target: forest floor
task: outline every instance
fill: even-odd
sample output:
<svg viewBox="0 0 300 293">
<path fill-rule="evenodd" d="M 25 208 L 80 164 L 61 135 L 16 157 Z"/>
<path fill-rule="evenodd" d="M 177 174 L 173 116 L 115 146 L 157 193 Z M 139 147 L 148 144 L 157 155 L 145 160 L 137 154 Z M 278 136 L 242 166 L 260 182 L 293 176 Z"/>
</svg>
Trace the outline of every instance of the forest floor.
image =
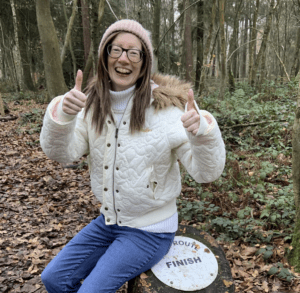
<svg viewBox="0 0 300 293">
<path fill-rule="evenodd" d="M 46 158 L 39 144 L 39 134 L 46 105 L 36 103 L 32 100 L 7 100 L 7 105 L 10 110 L 10 114 L 19 117 L 15 120 L 0 123 L 0 248 L 0 292 L 46 292 L 39 276 L 48 263 L 64 246 L 71 238 L 94 218 L 98 216 L 100 206 L 90 190 L 89 173 L 83 157 L 77 168 L 68 168 Z M 291 242 L 291 221 L 286 224 L 290 229 L 282 222 L 267 228 L 258 222 L 256 227 L 251 221 L 255 218 L 264 219 L 263 209 L 271 207 L 268 212 L 272 215 L 273 207 L 269 202 L 264 204 L 262 199 L 253 197 L 241 177 L 253 178 L 258 171 L 255 164 L 245 169 L 245 157 L 250 156 L 251 163 L 256 163 L 261 167 L 262 156 L 253 157 L 250 152 L 238 147 L 232 147 L 229 152 L 228 166 L 218 183 L 197 185 L 184 171 L 182 175 L 182 192 L 178 201 L 181 223 L 204 229 L 217 239 L 223 249 L 230 264 L 237 292 L 300 292 L 300 275 L 287 263 L 286 254 Z M 267 169 L 268 165 L 264 169 L 265 174 L 260 170 L 260 180 L 272 182 L 276 181 L 275 171 Z M 279 159 L 280 152 L 277 156 L 285 169 L 291 167 L 291 158 L 283 153 Z M 290 174 L 283 175 L 276 190 L 290 186 Z M 235 145 L 231 137 L 224 135 L 226 145 Z M 274 193 L 267 192 L 269 197 L 274 199 L 276 191 L 272 185 Z M 125 284 L 118 292 L 127 292 Z M 281 210 L 273 214 L 280 214 L 284 220 Z M 244 222 L 234 222 L 236 218 Z M 222 183 L 227 188 L 221 188 Z M 257 180 L 255 187 L 260 184 Z M 257 231 L 262 231 L 258 236 Z M 290 139 L 289 133 L 286 139 Z"/>
</svg>

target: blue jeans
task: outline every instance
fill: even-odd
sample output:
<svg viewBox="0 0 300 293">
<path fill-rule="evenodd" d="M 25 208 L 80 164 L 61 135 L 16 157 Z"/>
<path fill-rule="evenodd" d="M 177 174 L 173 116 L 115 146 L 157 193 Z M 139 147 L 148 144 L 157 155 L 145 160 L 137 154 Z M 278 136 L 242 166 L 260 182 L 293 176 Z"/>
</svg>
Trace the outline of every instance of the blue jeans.
<svg viewBox="0 0 300 293">
<path fill-rule="evenodd" d="M 152 233 L 133 228 L 125 227 L 121 227 L 117 225 L 105 225 L 104 215 L 101 215 L 84 228 L 72 239 L 46 267 L 41 276 L 43 282 L 48 292 L 53 293 L 71 292 L 102 293 L 116 292 L 124 283 L 145 271 L 149 269 L 161 260 L 168 251 L 174 239 L 175 233 Z M 85 279 L 84 280 L 81 286 L 81 279 Z"/>
</svg>

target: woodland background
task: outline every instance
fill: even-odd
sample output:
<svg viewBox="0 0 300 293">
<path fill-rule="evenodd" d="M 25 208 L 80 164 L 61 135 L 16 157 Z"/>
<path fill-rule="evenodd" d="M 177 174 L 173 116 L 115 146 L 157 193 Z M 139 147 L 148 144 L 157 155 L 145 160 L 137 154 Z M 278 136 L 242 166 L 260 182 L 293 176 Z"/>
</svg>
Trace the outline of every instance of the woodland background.
<svg viewBox="0 0 300 293">
<path fill-rule="evenodd" d="M 73 87 L 77 69 L 84 71 L 84 84 L 96 73 L 97 49 L 102 35 L 106 28 L 117 19 L 133 18 L 151 31 L 155 57 L 154 71 L 177 76 L 192 83 L 196 99 L 200 107 L 211 112 L 217 118 L 226 145 L 227 157 L 226 167 L 220 179 L 210 184 L 198 184 L 182 169 L 182 192 L 178 200 L 180 222 L 207 231 L 221 244 L 230 263 L 237 292 L 300 292 L 300 224 L 300 157 L 300 119 L 298 91 L 300 60 L 300 0 L 176 0 L 69 0 L 35 0 L 0 0 L 0 216 L 0 292 L 45 292 L 39 276 L 46 265 L 77 232 L 99 214 L 99 204 L 90 191 L 88 170 L 85 157 L 71 165 L 63 166 L 47 159 L 39 146 L 39 134 L 45 109 L 51 99 Z M 126 283 L 118 292 L 126 292 Z"/>
</svg>

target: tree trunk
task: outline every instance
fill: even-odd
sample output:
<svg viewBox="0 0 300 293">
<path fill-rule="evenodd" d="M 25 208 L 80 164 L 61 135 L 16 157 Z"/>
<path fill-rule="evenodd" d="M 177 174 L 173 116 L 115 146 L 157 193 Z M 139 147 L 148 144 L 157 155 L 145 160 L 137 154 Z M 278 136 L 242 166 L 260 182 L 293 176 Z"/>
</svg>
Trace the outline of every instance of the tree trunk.
<svg viewBox="0 0 300 293">
<path fill-rule="evenodd" d="M 45 70 L 46 82 L 49 95 L 50 99 L 67 91 L 67 87 L 65 83 L 63 73 L 62 66 L 60 58 L 58 41 L 53 21 L 51 16 L 50 9 L 50 0 L 36 0 L 36 8 L 38 27 L 42 46 L 43 52 L 43 58 Z"/>
<path fill-rule="evenodd" d="M 72 59 L 73 67 L 73 73 L 74 81 L 75 81 L 77 73 L 76 57 L 75 56 L 72 44 L 72 40 L 71 35 L 70 33 L 69 48 Z M 66 23 L 67 27 L 68 25 L 68 19 L 66 10 L 65 5 L 65 0 L 62 0 L 63 7 L 63 11 Z"/>
<path fill-rule="evenodd" d="M 91 69 L 93 64 L 94 48 L 93 42 L 95 42 L 98 30 L 99 30 L 102 19 L 104 12 L 105 4 L 105 0 L 100 0 L 98 5 L 97 20 L 95 21 L 93 21 L 92 36 L 92 43 L 91 43 L 89 55 L 83 73 L 83 80 L 82 87 L 83 89 L 86 87 L 90 72 Z"/>
<path fill-rule="evenodd" d="M 192 82 L 193 65 L 192 50 L 192 44 L 191 25 L 191 13 L 190 9 L 185 12 L 186 19 L 184 31 L 184 39 L 185 53 L 186 51 L 185 58 L 185 80 Z M 189 6 L 190 5 L 189 0 L 185 0 L 185 8 Z"/>
<path fill-rule="evenodd" d="M 212 36 L 213 32 L 214 25 L 216 14 L 216 0 L 213 0 L 211 16 L 211 20 L 210 24 L 209 31 L 205 47 L 204 51 L 203 58 L 202 72 L 200 78 L 200 85 L 198 95 L 200 96 L 205 86 L 204 81 L 205 83 L 206 70 L 206 66 L 209 66 L 209 64 L 207 64 L 208 60 L 208 56 L 211 43 Z"/>
<path fill-rule="evenodd" d="M 256 45 L 256 39 L 257 33 L 256 28 L 258 13 L 260 0 L 256 0 L 256 4 L 254 14 L 251 32 L 251 42 L 249 46 L 249 70 L 248 74 L 249 80 L 249 82 L 252 86 L 254 83 L 255 77 L 255 73 L 253 70 L 254 63 L 256 58 L 255 59 L 256 53 L 256 49 L 255 51 Z"/>
<path fill-rule="evenodd" d="M 235 87 L 234 76 L 232 72 L 231 65 L 232 62 L 231 61 L 233 57 L 232 53 L 236 48 L 237 38 L 236 40 L 239 23 L 239 19 L 240 13 L 242 6 L 243 0 L 240 0 L 239 4 L 236 7 L 236 9 L 234 21 L 234 26 L 232 34 L 230 41 L 229 50 L 229 55 L 231 58 L 227 60 L 227 71 L 229 79 L 229 90 L 231 93 L 235 91 Z M 237 50 L 236 52 L 233 54 L 237 54 Z M 237 61 L 235 60 L 234 60 L 235 62 Z"/>
<path fill-rule="evenodd" d="M 242 78 L 246 78 L 247 66 L 247 46 L 244 46 L 243 50 L 242 61 L 242 65 L 241 76 Z M 246 14 L 245 16 L 245 22 L 244 39 L 244 44 L 246 44 L 248 40 L 248 18 Z"/>
<path fill-rule="evenodd" d="M 14 35 L 15 45 L 16 48 L 13 48 L 12 53 L 14 61 L 14 65 L 16 68 L 16 73 L 18 85 L 18 87 L 22 89 L 24 88 L 23 81 L 23 77 L 21 63 L 20 50 L 19 46 L 18 29 L 17 23 L 16 12 L 15 7 L 14 0 L 10 0 L 11 7 L 12 11 L 13 19 Z"/>
<path fill-rule="evenodd" d="M 19 82 L 18 84 L 18 79 L 15 68 L 14 63 L 12 51 L 10 47 L 9 48 L 9 43 L 5 41 L 5 28 L 1 18 L 0 19 L 1 39 L 0 39 L 2 42 L 2 50 L 3 48 L 2 54 L 4 63 L 9 72 L 10 77 L 14 87 L 15 92 L 16 91 L 20 91 Z"/>
<path fill-rule="evenodd" d="M 61 59 L 61 63 L 63 64 L 65 57 L 66 51 L 69 46 L 71 39 L 71 33 L 74 22 L 75 16 L 76 16 L 77 6 L 77 0 L 73 0 L 72 14 L 71 15 L 68 25 L 67 32 L 65 37 L 65 41 L 62 49 L 60 59 Z"/>
<path fill-rule="evenodd" d="M 291 77 L 296 77 L 297 73 L 296 67 L 297 69 L 297 64 L 299 63 L 299 59 L 300 45 L 300 27 L 298 27 L 297 30 L 297 38 L 295 51 L 293 59 L 294 60 L 292 64 L 293 64 L 291 70 Z"/>
<path fill-rule="evenodd" d="M 272 20 L 272 16 L 274 12 L 274 4 L 275 0 L 271 0 L 269 11 L 266 22 L 266 26 L 264 32 L 262 41 L 260 49 L 258 54 L 256 60 L 254 67 L 254 72 L 256 72 L 258 68 L 259 62 L 261 65 L 261 70 L 260 75 L 256 82 L 259 92 L 261 89 L 262 83 L 264 82 L 265 76 L 266 50 L 268 39 L 269 33 L 271 29 Z M 260 62 L 261 59 L 261 64 Z"/>
<path fill-rule="evenodd" d="M 195 88 L 196 92 L 198 91 L 200 83 L 201 74 L 201 70 L 203 62 L 203 46 L 204 32 L 203 11 L 204 5 L 203 1 L 202 1 L 197 4 L 197 56 L 196 69 L 195 84 Z"/>
<path fill-rule="evenodd" d="M 289 264 L 295 267 L 295 271 L 300 272 L 300 84 L 299 84 L 297 104 L 293 128 L 292 147 L 292 170 L 293 186 L 296 211 L 295 226 L 294 233 L 291 245 L 293 247 L 291 251 L 288 256 Z"/>
<path fill-rule="evenodd" d="M 83 35 L 84 51 L 85 63 L 86 63 L 88 58 L 91 44 L 90 27 L 89 15 L 88 8 L 88 0 L 81 0 L 81 5 L 82 11 L 81 9 L 83 31 Z"/>
<path fill-rule="evenodd" d="M 32 79 L 30 63 L 30 61 L 28 57 L 28 50 L 27 52 L 28 44 L 27 45 L 28 38 L 28 34 L 26 28 L 27 26 L 25 18 L 26 13 L 25 9 L 19 8 L 16 11 L 17 22 L 18 34 L 19 47 L 21 60 L 21 64 L 23 71 L 23 82 L 26 89 L 33 91 L 35 91 L 35 88 Z"/>
<path fill-rule="evenodd" d="M 219 99 L 223 99 L 225 90 L 226 69 L 226 50 L 225 31 L 224 27 L 225 21 L 224 16 L 225 4 L 225 0 L 219 0 L 219 13 L 220 29 L 220 33 L 221 57 L 220 63 L 221 71 L 221 78 L 219 95 Z"/>
<path fill-rule="evenodd" d="M 160 32 L 160 22 L 161 4 L 161 0 L 155 0 L 154 3 L 154 17 L 153 22 L 152 37 L 154 49 L 154 57 L 153 68 L 153 72 L 158 72 L 158 48 Z"/>
</svg>

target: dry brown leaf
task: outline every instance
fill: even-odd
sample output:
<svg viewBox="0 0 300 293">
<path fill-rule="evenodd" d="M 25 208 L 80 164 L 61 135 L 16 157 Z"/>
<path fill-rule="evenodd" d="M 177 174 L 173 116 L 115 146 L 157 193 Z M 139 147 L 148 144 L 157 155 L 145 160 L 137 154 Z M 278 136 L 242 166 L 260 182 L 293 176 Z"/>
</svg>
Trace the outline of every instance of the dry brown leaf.
<svg viewBox="0 0 300 293">
<path fill-rule="evenodd" d="M 147 279 L 148 277 L 148 275 L 147 274 L 143 272 L 143 273 L 140 274 L 140 278 L 143 279 Z"/>
<path fill-rule="evenodd" d="M 269 289 L 268 284 L 265 280 L 264 282 L 263 280 L 262 287 L 264 290 L 264 292 L 269 292 Z"/>
<path fill-rule="evenodd" d="M 224 285 L 228 288 L 234 283 L 232 281 L 224 280 L 223 281 Z"/>
</svg>

